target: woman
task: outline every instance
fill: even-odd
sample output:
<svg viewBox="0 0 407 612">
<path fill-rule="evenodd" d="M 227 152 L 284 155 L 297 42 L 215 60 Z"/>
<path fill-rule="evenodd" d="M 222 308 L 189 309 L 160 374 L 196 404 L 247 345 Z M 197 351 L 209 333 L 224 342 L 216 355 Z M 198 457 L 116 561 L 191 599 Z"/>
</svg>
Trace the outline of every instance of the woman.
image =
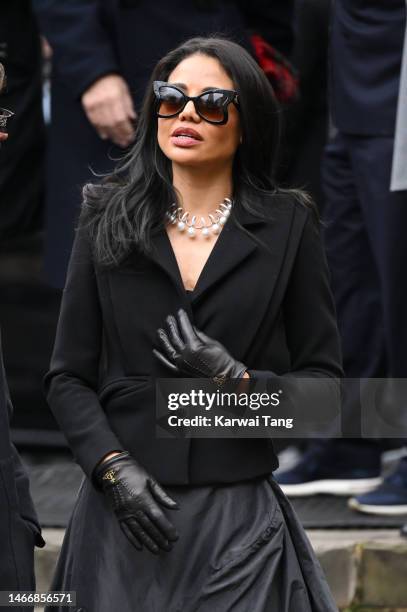
<svg viewBox="0 0 407 612">
<path fill-rule="evenodd" d="M 215 37 L 191 39 L 165 56 L 155 67 L 145 97 L 134 146 L 116 172 L 97 185 L 86 185 L 82 213 L 70 263 L 50 369 L 44 380 L 48 401 L 85 475 L 67 531 L 51 589 L 76 591 L 78 611 L 200 611 L 215 610 L 301 612 L 337 610 L 320 567 L 291 507 L 270 475 L 279 463 L 267 438 L 195 439 L 156 435 L 155 383 L 158 378 L 183 377 L 213 378 L 217 382 L 235 378 L 268 378 L 276 374 L 334 378 L 342 375 L 338 336 L 326 264 L 313 211 L 296 193 L 278 191 L 271 178 L 278 137 L 278 114 L 271 86 L 249 54 L 232 41 Z"/>
</svg>

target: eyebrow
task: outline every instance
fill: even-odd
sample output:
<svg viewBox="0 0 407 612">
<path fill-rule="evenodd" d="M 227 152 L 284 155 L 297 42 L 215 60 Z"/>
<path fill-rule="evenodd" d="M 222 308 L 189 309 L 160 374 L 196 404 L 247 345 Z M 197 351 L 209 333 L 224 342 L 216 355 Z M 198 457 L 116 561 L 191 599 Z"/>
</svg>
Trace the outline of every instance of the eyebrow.
<svg viewBox="0 0 407 612">
<path fill-rule="evenodd" d="M 175 82 L 176 83 L 169 82 L 168 85 L 171 85 L 179 87 L 185 89 L 187 89 L 187 85 L 183 83 L 179 83 Z M 203 92 L 215 89 L 223 89 L 218 86 L 210 86 L 203 88 L 201 91 Z"/>
</svg>

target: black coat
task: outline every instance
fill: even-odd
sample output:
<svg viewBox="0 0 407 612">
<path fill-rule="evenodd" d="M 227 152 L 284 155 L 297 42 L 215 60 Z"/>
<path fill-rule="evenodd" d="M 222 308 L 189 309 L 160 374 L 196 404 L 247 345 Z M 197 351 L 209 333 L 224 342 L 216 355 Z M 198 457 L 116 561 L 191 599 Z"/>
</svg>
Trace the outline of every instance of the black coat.
<svg viewBox="0 0 407 612">
<path fill-rule="evenodd" d="M 0 218 L 0 240 L 2 245 L 9 241 L 31 234 L 41 229 L 43 220 L 45 150 L 45 133 L 42 109 L 42 59 L 39 35 L 30 0 L 7 0 L 2 3 L 0 23 L 0 61 L 4 64 L 7 80 L 6 88 L 1 92 L 0 105 L 13 111 L 15 115 L 8 123 L 9 138 L 0 154 L 0 200 L 2 204 Z"/>
<path fill-rule="evenodd" d="M 35 590 L 34 565 L 34 546 L 43 547 L 45 543 L 41 535 L 41 529 L 30 493 L 28 476 L 15 447 L 10 440 L 9 425 L 12 414 L 12 408 L 5 375 L 0 341 L 0 540 L 1 544 L 0 563 L 0 590 Z"/>
<path fill-rule="evenodd" d="M 49 405 L 67 438 L 74 456 L 89 477 L 95 465 L 106 453 L 115 449 L 127 449 L 163 484 L 192 484 L 234 481 L 273 471 L 279 463 L 268 439 L 168 439 L 155 437 L 155 377 L 172 377 L 168 370 L 152 353 L 153 346 L 158 348 L 156 330 L 165 323 L 165 317 L 183 307 L 198 328 L 222 343 L 233 356 L 244 363 L 253 377 L 262 377 L 294 371 L 305 376 L 342 377 L 340 347 L 325 255 L 313 216 L 307 208 L 287 196 L 271 196 L 265 203 L 272 215 L 264 222 L 241 210 L 233 209 L 201 273 L 190 302 L 184 288 L 174 253 L 165 229 L 155 233 L 152 241 L 157 250 L 151 257 L 144 256 L 135 248 L 124 262 L 113 269 L 103 269 L 93 263 L 89 241 L 83 228 L 76 236 L 63 297 L 51 367 L 44 380 Z M 233 222 L 236 214 L 245 227 L 271 247 L 271 253 L 260 247 Z"/>
<path fill-rule="evenodd" d="M 48 145 L 47 202 L 45 245 L 45 265 L 48 282 L 57 287 L 63 287 L 74 234 L 74 227 L 81 200 L 81 186 L 92 178 L 90 167 L 97 172 L 111 172 L 113 163 L 108 154 L 115 158 L 123 154 L 123 150 L 113 146 L 110 142 L 101 140 L 85 116 L 80 100 L 82 93 L 97 79 L 108 73 L 114 72 L 122 75 L 128 84 L 134 99 L 135 107 L 139 110 L 148 80 L 156 62 L 168 52 L 190 37 L 218 32 L 226 34 L 250 51 L 249 32 L 254 29 L 284 53 L 289 53 L 292 41 L 291 21 L 293 0 L 231 0 L 227 2 L 188 0 L 84 0 L 32 0 L 41 30 L 49 41 L 54 51 L 53 63 L 51 109 L 52 117 Z"/>
</svg>

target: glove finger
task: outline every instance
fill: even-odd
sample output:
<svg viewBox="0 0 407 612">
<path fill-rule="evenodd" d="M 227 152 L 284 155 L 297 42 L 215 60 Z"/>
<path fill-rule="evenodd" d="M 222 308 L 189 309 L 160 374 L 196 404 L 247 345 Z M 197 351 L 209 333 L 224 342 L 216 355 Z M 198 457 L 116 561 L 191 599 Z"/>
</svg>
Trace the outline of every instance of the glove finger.
<svg viewBox="0 0 407 612">
<path fill-rule="evenodd" d="M 167 540 L 172 541 L 178 540 L 179 536 L 177 529 L 159 509 L 152 507 L 149 512 L 148 515 L 151 520 L 157 527 Z"/>
<path fill-rule="evenodd" d="M 179 372 L 179 368 L 165 357 L 162 353 L 155 349 L 153 349 L 153 352 L 158 359 L 166 366 L 171 370 L 174 372 Z"/>
<path fill-rule="evenodd" d="M 174 347 L 171 343 L 166 332 L 161 328 L 157 329 L 157 334 L 161 343 L 163 349 L 169 358 L 173 361 L 175 361 L 175 360 L 178 355 L 178 354 Z"/>
<path fill-rule="evenodd" d="M 166 319 L 170 332 L 170 338 L 174 346 L 181 352 L 185 349 L 185 344 L 182 339 L 179 331 L 177 321 L 173 315 L 168 315 Z"/>
<path fill-rule="evenodd" d="M 190 320 L 187 313 L 184 309 L 179 309 L 177 314 L 180 328 L 182 332 L 184 339 L 188 343 L 193 347 L 197 345 L 197 335 L 195 329 Z"/>
<path fill-rule="evenodd" d="M 122 531 L 128 540 L 134 545 L 136 549 L 141 551 L 143 548 L 143 546 L 141 542 L 138 537 L 134 534 L 126 523 L 125 521 L 120 521 L 120 527 Z"/>
<path fill-rule="evenodd" d="M 205 334 L 205 333 L 194 326 L 193 327 L 193 328 L 195 332 L 200 339 L 205 342 L 205 343 L 210 341 L 214 343 L 214 339 Z"/>
<path fill-rule="evenodd" d="M 150 476 L 147 481 L 150 489 L 153 495 L 159 502 L 163 504 L 167 507 L 171 509 L 178 509 L 178 502 L 170 497 L 166 492 L 154 478 Z"/>
<path fill-rule="evenodd" d="M 137 517 L 138 522 L 141 524 L 145 531 L 155 544 L 164 550 L 172 550 L 172 544 L 163 532 L 159 529 L 157 527 L 148 514 L 144 513 L 143 514 L 139 513 L 141 514 Z"/>
<path fill-rule="evenodd" d="M 143 543 L 152 553 L 157 554 L 159 553 L 159 548 L 146 531 L 138 519 L 140 517 L 138 516 L 144 514 L 141 511 L 137 517 L 138 518 L 128 518 L 126 521 L 131 531 L 137 538 L 143 542 Z"/>
</svg>

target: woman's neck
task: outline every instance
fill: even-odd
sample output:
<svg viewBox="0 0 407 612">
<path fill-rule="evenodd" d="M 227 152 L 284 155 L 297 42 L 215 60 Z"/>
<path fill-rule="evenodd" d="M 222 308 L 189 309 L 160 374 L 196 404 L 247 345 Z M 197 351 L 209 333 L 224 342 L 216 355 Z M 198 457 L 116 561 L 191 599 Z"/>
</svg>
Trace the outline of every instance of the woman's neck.
<svg viewBox="0 0 407 612">
<path fill-rule="evenodd" d="M 180 167 L 173 164 L 173 185 L 181 195 L 182 199 L 180 203 L 191 215 L 206 216 L 210 213 L 214 213 L 216 209 L 225 197 L 232 197 L 233 188 L 232 185 L 232 175 L 231 168 L 216 169 L 204 171 L 202 168 L 184 167 Z"/>
</svg>

